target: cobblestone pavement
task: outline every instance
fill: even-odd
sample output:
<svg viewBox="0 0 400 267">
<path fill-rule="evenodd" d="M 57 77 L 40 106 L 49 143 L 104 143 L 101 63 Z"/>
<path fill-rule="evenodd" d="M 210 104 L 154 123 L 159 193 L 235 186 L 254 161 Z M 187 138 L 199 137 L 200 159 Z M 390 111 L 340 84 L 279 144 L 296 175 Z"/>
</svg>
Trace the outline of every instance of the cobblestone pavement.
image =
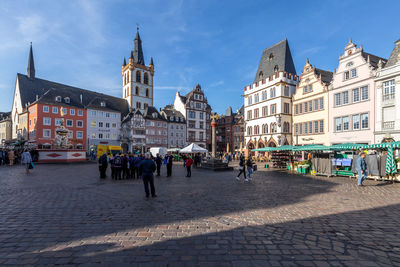
<svg viewBox="0 0 400 267">
<path fill-rule="evenodd" d="M 191 178 L 184 177 L 183 166 L 175 165 L 173 178 L 166 178 L 164 168 L 162 177 L 156 179 L 157 198 L 146 200 L 141 181 L 135 180 L 121 181 L 99 180 L 96 164 L 71 164 L 67 165 L 37 165 L 32 174 L 26 176 L 22 167 L 0 167 L 0 266 L 15 265 L 50 266 L 58 265 L 117 266 L 400 266 L 400 184 L 387 184 L 375 181 L 366 181 L 366 187 L 356 187 L 354 179 L 344 178 L 305 177 L 279 172 L 259 170 L 251 183 L 234 181 L 235 172 L 213 172 L 195 169 Z"/>
</svg>

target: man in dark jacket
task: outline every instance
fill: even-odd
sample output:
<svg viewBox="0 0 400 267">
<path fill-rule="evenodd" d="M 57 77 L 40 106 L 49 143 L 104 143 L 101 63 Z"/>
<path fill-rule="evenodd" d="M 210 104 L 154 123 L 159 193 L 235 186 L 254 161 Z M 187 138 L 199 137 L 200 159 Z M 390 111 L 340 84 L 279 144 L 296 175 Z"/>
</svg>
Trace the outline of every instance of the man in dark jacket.
<svg viewBox="0 0 400 267">
<path fill-rule="evenodd" d="M 100 177 L 101 179 L 105 179 L 106 177 L 106 172 L 108 164 L 108 160 L 107 153 L 104 153 L 99 159 L 99 165 Z"/>
<path fill-rule="evenodd" d="M 157 169 L 157 176 L 160 176 L 160 171 L 162 163 L 162 160 L 159 154 L 157 154 L 155 161 Z"/>
<path fill-rule="evenodd" d="M 117 180 L 121 180 L 121 174 L 122 162 L 122 158 L 119 152 L 114 158 L 113 161 L 114 166 L 115 178 Z"/>
<path fill-rule="evenodd" d="M 167 169 L 167 177 L 170 177 L 172 174 L 172 169 L 173 159 L 172 155 L 167 155 L 166 157 L 167 161 L 166 165 Z"/>
<path fill-rule="evenodd" d="M 154 183 L 154 176 L 153 174 L 156 169 L 156 166 L 154 162 L 151 158 L 151 154 L 147 152 L 145 155 L 145 159 L 141 161 L 139 167 L 143 181 L 146 195 L 147 199 L 148 198 L 150 194 L 148 187 L 150 183 L 150 188 L 152 197 L 156 197 Z"/>
</svg>

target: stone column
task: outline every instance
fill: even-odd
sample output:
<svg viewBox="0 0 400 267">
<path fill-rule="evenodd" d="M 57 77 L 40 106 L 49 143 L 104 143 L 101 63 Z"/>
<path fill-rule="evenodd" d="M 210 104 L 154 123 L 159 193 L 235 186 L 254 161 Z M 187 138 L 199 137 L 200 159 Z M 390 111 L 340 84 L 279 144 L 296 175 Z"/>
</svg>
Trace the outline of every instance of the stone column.
<svg viewBox="0 0 400 267">
<path fill-rule="evenodd" d="M 211 122 L 212 132 L 212 157 L 215 158 L 216 158 L 216 143 L 217 145 L 216 137 L 216 133 L 217 121 L 216 123 L 215 118 L 213 118 Z"/>
</svg>

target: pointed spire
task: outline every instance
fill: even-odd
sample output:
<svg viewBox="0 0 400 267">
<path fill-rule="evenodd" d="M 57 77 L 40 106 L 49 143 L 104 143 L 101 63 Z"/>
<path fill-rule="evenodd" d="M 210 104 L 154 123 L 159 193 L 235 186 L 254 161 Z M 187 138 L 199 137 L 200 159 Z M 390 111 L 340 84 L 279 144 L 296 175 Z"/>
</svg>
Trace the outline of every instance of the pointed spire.
<svg viewBox="0 0 400 267">
<path fill-rule="evenodd" d="M 349 44 L 353 43 L 352 42 L 352 38 L 350 36 L 349 40 Z"/>
<path fill-rule="evenodd" d="M 134 59 L 133 51 L 131 51 L 130 55 L 130 59 Z"/>
<path fill-rule="evenodd" d="M 307 64 L 309 64 L 309 58 L 307 56 L 306 63 Z"/>
<path fill-rule="evenodd" d="M 122 66 L 126 66 L 126 61 L 125 57 L 124 57 Z"/>
<path fill-rule="evenodd" d="M 150 62 L 149 66 L 150 65 L 154 66 L 153 59 L 151 56 Z"/>
<path fill-rule="evenodd" d="M 30 79 L 34 79 L 35 77 L 35 73 L 34 60 L 33 56 L 32 41 L 30 44 L 30 51 L 29 55 L 27 71 L 27 75 Z"/>
<path fill-rule="evenodd" d="M 137 24 L 137 32 L 136 36 L 134 40 L 134 53 L 135 59 L 137 64 L 145 65 L 143 53 L 142 46 L 142 42 L 139 33 L 139 27 Z"/>
</svg>

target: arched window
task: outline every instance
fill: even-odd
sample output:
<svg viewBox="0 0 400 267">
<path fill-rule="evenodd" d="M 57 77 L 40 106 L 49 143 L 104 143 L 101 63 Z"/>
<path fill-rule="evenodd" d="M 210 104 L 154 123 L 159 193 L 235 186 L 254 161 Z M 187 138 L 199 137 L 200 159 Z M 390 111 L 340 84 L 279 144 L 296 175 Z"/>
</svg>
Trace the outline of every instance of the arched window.
<svg viewBox="0 0 400 267">
<path fill-rule="evenodd" d="M 259 79 L 262 79 L 263 77 L 263 72 L 261 70 L 259 73 Z"/>
<path fill-rule="evenodd" d="M 136 82 L 141 82 L 141 75 L 140 71 L 137 71 L 136 74 Z"/>
<path fill-rule="evenodd" d="M 274 70 L 274 72 L 278 72 L 279 70 L 279 69 L 278 65 L 275 65 Z"/>
<path fill-rule="evenodd" d="M 288 122 L 284 122 L 283 125 L 283 132 L 288 133 L 289 131 L 289 123 Z"/>
<path fill-rule="evenodd" d="M 137 86 L 135 89 L 135 95 L 139 95 L 139 88 Z"/>
<path fill-rule="evenodd" d="M 247 133 L 249 136 L 252 135 L 252 127 L 250 126 L 248 126 L 247 131 Z"/>
<path fill-rule="evenodd" d="M 147 73 L 145 73 L 144 76 L 144 84 L 148 85 L 149 83 L 149 77 Z"/>
<path fill-rule="evenodd" d="M 259 131 L 258 126 L 254 126 L 254 133 L 255 135 L 259 134 Z"/>
<path fill-rule="evenodd" d="M 267 134 L 268 132 L 268 124 L 264 124 L 262 127 L 262 132 L 263 134 Z"/>
<path fill-rule="evenodd" d="M 146 89 L 146 97 L 149 97 L 149 89 Z"/>
</svg>

